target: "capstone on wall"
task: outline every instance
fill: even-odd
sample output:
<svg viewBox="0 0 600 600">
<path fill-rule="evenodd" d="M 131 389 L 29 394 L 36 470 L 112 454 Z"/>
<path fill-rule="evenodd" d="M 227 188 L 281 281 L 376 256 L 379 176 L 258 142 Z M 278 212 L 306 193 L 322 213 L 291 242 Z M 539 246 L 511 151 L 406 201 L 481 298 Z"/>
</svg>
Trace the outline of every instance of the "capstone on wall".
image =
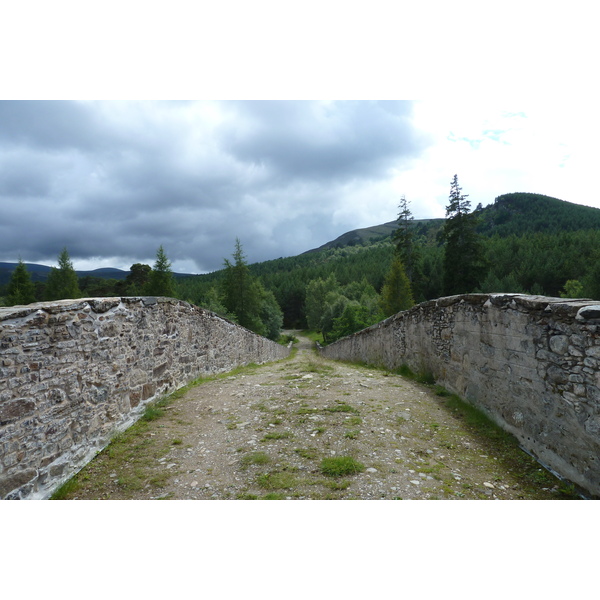
<svg viewBox="0 0 600 600">
<path fill-rule="evenodd" d="M 474 294 L 443 298 L 423 303 L 369 328 L 329 345 L 321 350 L 325 357 L 380 365 L 393 369 L 406 363 L 413 371 L 430 372 L 439 384 L 479 407 L 506 430 L 516 436 L 522 446 L 543 464 L 596 497 L 600 496 L 600 304 L 587 300 L 573 300 L 513 294 Z"/>
<path fill-rule="evenodd" d="M 249 331 L 204 309 L 170 298 L 128 297 L 70 300 L 0 309 L 0 499 L 43 499 L 90 460 L 117 432 L 125 429 L 141 416 L 147 403 L 202 376 L 224 372 L 248 363 L 261 363 L 282 358 L 289 354 L 289 349 Z"/>
</svg>

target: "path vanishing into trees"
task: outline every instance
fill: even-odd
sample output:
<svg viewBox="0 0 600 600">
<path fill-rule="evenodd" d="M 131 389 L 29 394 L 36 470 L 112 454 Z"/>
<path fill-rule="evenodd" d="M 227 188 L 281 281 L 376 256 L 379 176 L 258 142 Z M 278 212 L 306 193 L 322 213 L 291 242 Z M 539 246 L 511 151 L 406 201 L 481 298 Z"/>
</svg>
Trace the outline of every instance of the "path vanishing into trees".
<svg viewBox="0 0 600 600">
<path fill-rule="evenodd" d="M 553 499 L 573 497 L 568 488 L 549 474 L 505 436 L 480 434 L 440 390 L 382 370 L 320 358 L 309 339 L 295 332 L 300 342 L 290 358 L 260 366 L 251 366 L 200 382 L 147 410 L 145 417 L 117 438 L 62 489 L 59 496 L 68 499 L 430 499 Z"/>
</svg>

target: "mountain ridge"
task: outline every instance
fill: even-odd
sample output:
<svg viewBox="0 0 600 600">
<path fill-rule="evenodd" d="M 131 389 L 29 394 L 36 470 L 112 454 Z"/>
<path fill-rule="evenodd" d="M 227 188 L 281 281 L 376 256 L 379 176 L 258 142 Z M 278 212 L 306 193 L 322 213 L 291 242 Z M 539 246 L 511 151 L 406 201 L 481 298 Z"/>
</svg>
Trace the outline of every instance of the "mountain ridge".
<svg viewBox="0 0 600 600">
<path fill-rule="evenodd" d="M 582 229 L 600 229 L 600 209 L 593 207 L 577 204 L 540 194 L 525 192 L 514 192 L 498 196 L 492 204 L 483 207 L 479 204 L 474 212 L 480 217 L 479 232 L 486 236 L 495 236 L 522 235 L 528 233 L 570 231 Z M 356 246 L 368 246 L 388 239 L 398 227 L 397 221 L 390 221 L 382 224 L 351 230 L 320 246 L 301 253 L 297 256 L 302 257 L 328 250 L 339 249 Z M 411 220 L 411 226 L 415 227 L 418 235 L 434 238 L 446 219 L 440 218 Z M 130 271 L 107 267 L 84 271 L 75 270 L 78 277 L 91 277 L 122 280 L 126 278 Z M 52 267 L 31 263 L 24 263 L 33 281 L 45 282 Z M 0 262 L 0 285 L 6 284 L 10 279 L 12 272 L 18 263 Z M 195 274 L 173 273 L 176 278 L 193 277 Z M 272 259 L 251 264 L 256 266 L 283 259 Z"/>
</svg>

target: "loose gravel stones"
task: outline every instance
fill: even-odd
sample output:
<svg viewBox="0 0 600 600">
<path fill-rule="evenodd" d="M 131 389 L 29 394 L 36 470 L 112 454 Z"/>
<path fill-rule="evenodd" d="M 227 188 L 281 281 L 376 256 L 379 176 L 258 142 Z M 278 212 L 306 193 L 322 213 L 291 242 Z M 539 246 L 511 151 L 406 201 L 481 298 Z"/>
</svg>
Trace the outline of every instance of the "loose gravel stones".
<svg viewBox="0 0 600 600">
<path fill-rule="evenodd" d="M 387 372 L 323 359 L 315 354 L 308 339 L 302 338 L 297 352 L 290 358 L 201 383 L 173 402 L 162 417 L 153 422 L 137 443 L 140 451 L 156 457 L 145 461 L 122 461 L 116 465 L 106 450 L 84 469 L 79 488 L 72 495 L 77 498 L 145 499 L 483 499 L 556 498 L 556 489 L 524 490 L 518 474 L 509 471 L 491 455 L 482 438 L 470 433 L 431 389 Z M 324 459 L 347 457 L 363 467 L 343 476 L 331 476 L 321 467 Z M 112 476 L 103 478 L 102 469 Z"/>
</svg>

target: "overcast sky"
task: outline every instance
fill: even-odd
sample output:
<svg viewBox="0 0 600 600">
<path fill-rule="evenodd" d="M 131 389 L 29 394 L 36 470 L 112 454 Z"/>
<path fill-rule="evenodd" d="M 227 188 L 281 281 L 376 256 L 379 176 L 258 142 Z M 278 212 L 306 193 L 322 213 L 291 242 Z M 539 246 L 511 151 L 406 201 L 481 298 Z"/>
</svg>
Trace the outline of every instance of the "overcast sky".
<svg viewBox="0 0 600 600">
<path fill-rule="evenodd" d="M 600 208 L 595 178 L 593 140 L 598 138 L 576 124 L 572 106 L 501 105 L 403 101 L 216 101 L 176 102 L 0 101 L 0 260 L 55 264 L 58 253 L 66 246 L 77 269 L 110 266 L 126 269 L 135 262 L 153 263 L 157 247 L 162 244 L 176 271 L 197 273 L 219 269 L 239 236 L 250 263 L 298 254 L 324 243 L 349 230 L 396 220 L 400 196 L 405 194 L 415 218 L 444 217 L 452 177 L 456 173 L 473 206 L 491 204 L 499 194 L 518 191 L 540 193 Z M 594 113 L 583 115 L 588 124 Z"/>
<path fill-rule="evenodd" d="M 137 1 L 30 0 L 2 3 L 0 98 L 18 102 L 0 102 L 0 261 L 22 260 L 53 265 L 65 245 L 78 269 L 112 266 L 128 269 L 135 261 L 151 264 L 161 243 L 179 273 L 218 270 L 239 236 L 250 262 L 294 255 L 320 245 L 349 230 L 394 220 L 401 195 L 406 195 L 415 218 L 443 217 L 454 173 L 474 206 L 511 191 L 536 192 L 600 208 L 597 175 L 599 37 L 595 2 L 457 0 L 344 2 L 336 0 Z M 478 590 L 487 583 L 489 566 L 515 550 L 511 539 L 496 536 L 492 548 L 478 518 L 460 519 L 461 536 L 446 526 L 457 521 L 443 514 L 448 504 L 403 506 L 400 521 L 380 507 L 364 515 L 370 524 L 371 547 L 388 549 L 391 522 L 399 522 L 398 537 L 414 543 L 448 534 L 455 544 L 467 540 L 455 555 L 476 565 Z M 297 505 L 291 521 L 287 502 L 269 506 L 259 523 L 303 523 L 294 532 L 295 559 L 314 554 L 314 523 L 332 539 L 344 540 L 344 531 L 329 527 L 355 519 L 356 504 L 339 505 L 323 519 L 323 504 Z M 219 545 L 227 522 L 227 542 L 256 521 L 256 504 L 227 505 L 202 524 L 202 534 Z M 508 533 L 524 518 L 522 506 L 493 504 L 468 505 L 469 516 L 490 518 Z M 133 505 L 130 519 L 111 504 L 106 538 L 94 536 L 94 551 L 102 541 L 114 556 L 114 522 L 130 529 L 142 509 Z M 169 532 L 186 531 L 197 516 L 191 503 L 169 518 Z M 539 518 L 538 535 L 549 518 L 556 521 L 556 505 L 546 504 L 527 516 L 527 528 Z M 552 529 L 553 543 L 563 530 L 573 545 L 573 531 L 589 531 L 593 518 L 573 529 L 573 514 L 565 515 L 565 527 Z M 436 566 L 446 583 L 463 565 L 446 556 Z M 385 564 L 388 553 L 360 557 L 367 574 Z M 552 542 L 536 548 L 535 558 L 542 569 L 554 558 Z M 136 549 L 140 569 L 153 559 L 153 543 Z M 421 553 L 400 556 L 422 580 Z M 114 99 L 213 99 L 199 102 L 118 102 Z M 337 544 L 341 569 L 355 556 L 355 545 L 348 543 L 349 555 Z M 70 577 L 87 573 L 89 553 L 81 552 L 82 564 L 71 569 Z M 297 564 L 286 551 L 275 569 L 287 576 L 286 564 Z M 261 549 L 261 534 L 254 532 L 240 543 Z M 29 542 L 21 520 L 11 519 L 20 526 L 11 540 Z M 252 587 L 254 565 L 236 564 Z M 358 100 L 362 102 L 282 102 L 320 98 Z M 379 99 L 425 99 L 420 102 L 371 103 Z M 212 562 L 212 571 L 232 568 L 229 560 Z M 41 524 L 54 520 L 36 514 L 34 536 Z M 22 99 L 61 100 L 55 103 L 25 103 Z M 469 549 L 487 544 L 486 553 L 472 554 Z M 151 541 L 168 535 L 153 528 Z M 578 555 L 573 574 L 580 573 L 582 557 Z M 168 538 L 162 545 L 188 541 Z M 571 589 L 577 577 L 565 578 Z"/>
<path fill-rule="evenodd" d="M 91 22 L 81 4 L 57 0 L 57 4 L 38 3 L 35 24 L 24 4 L 15 3 L 0 48 L 6 60 L 0 90 L 0 182 L 0 261 L 56 264 L 59 251 L 65 246 L 78 270 L 108 266 L 127 269 L 135 262 L 153 264 L 158 246 L 162 244 L 176 271 L 198 273 L 219 269 L 239 238 L 250 263 L 295 255 L 321 245 L 350 230 L 396 220 L 400 197 L 405 194 L 415 218 L 444 217 L 451 180 L 455 173 L 473 208 L 508 192 L 534 192 L 600 208 L 596 182 L 596 142 L 600 133 L 596 97 L 576 91 L 578 83 L 592 79 L 596 40 L 593 23 L 584 13 L 544 3 L 544 11 L 510 0 L 490 18 L 479 1 L 437 4 L 433 19 L 430 6 L 398 3 L 386 19 L 387 3 L 374 0 L 369 12 L 345 4 L 308 1 L 289 23 L 289 12 L 279 13 L 280 4 L 260 1 L 249 10 L 247 3 L 225 2 L 185 18 L 185 2 L 121 5 L 110 0 Z M 90 98 L 167 98 L 155 101 L 89 100 Z M 170 101 L 193 98 L 239 98 L 235 100 Z M 312 101 L 318 98 L 366 98 L 362 100 Z M 65 6 L 68 17 L 59 20 L 58 7 Z M 426 98 L 397 101 L 390 98 Z"/>
</svg>

